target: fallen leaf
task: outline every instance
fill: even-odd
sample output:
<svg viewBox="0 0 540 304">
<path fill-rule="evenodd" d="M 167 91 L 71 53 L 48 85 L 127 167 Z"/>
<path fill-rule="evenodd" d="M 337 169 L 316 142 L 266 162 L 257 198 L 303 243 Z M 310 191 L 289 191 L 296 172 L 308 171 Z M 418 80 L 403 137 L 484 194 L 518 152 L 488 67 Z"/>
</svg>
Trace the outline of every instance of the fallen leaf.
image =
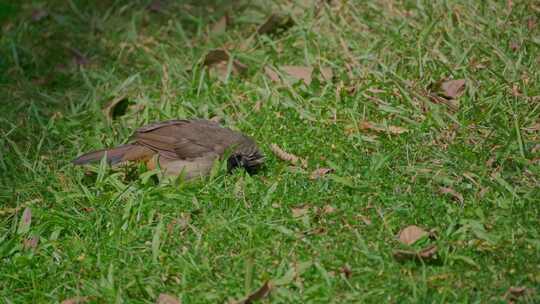
<svg viewBox="0 0 540 304">
<path fill-rule="evenodd" d="M 309 205 L 302 205 L 304 206 L 295 207 L 291 208 L 291 211 L 294 218 L 302 217 L 303 216 L 307 214 L 308 214 L 310 207 Z"/>
<path fill-rule="evenodd" d="M 509 302 L 507 303 L 514 303 L 514 302 L 519 300 L 519 298 L 526 296 L 530 296 L 534 291 L 534 289 L 530 289 L 525 287 L 510 287 L 505 293 L 503 297 Z M 527 302 L 526 300 L 523 302 Z"/>
<path fill-rule="evenodd" d="M 440 87 L 444 95 L 442 96 L 449 99 L 455 99 L 459 97 L 460 97 L 464 90 L 465 86 L 465 80 L 463 79 L 459 79 L 457 80 L 448 80 L 441 83 Z"/>
<path fill-rule="evenodd" d="M 283 31 L 293 26 L 294 22 L 291 17 L 287 15 L 283 15 L 274 13 L 270 15 L 262 25 L 257 29 L 257 33 L 261 35 L 264 34 L 275 34 L 279 32 L 279 31 Z"/>
<path fill-rule="evenodd" d="M 33 22 L 38 22 L 48 17 L 49 15 L 49 14 L 46 10 L 42 9 L 34 9 L 31 14 L 31 18 Z"/>
<path fill-rule="evenodd" d="M 410 225 L 403 229 L 399 232 L 399 241 L 404 244 L 408 245 L 412 245 L 413 244 L 420 239 L 428 234 L 426 231 L 419 227 L 415 225 Z"/>
<path fill-rule="evenodd" d="M 210 71 L 216 74 L 216 76 L 222 80 L 226 79 L 228 72 L 228 67 L 230 58 L 230 54 L 226 50 L 222 49 L 215 49 L 208 52 L 204 60 L 203 65 L 208 67 Z M 231 70 L 232 74 L 237 75 L 246 72 L 248 67 L 237 60 L 235 58 L 232 62 Z"/>
<path fill-rule="evenodd" d="M 367 217 L 363 215 L 357 215 L 356 217 L 361 220 L 364 224 L 368 226 L 372 224 L 372 221 Z"/>
<path fill-rule="evenodd" d="M 207 66 L 211 66 L 223 61 L 228 61 L 230 56 L 229 57 L 229 53 L 226 50 L 222 49 L 213 49 L 215 50 L 210 50 L 205 57 L 203 65 Z"/>
<path fill-rule="evenodd" d="M 32 212 L 30 208 L 28 207 L 27 206 L 24 210 L 19 223 L 18 230 L 17 230 L 19 234 L 23 234 L 28 232 L 30 229 L 30 227 L 32 219 Z"/>
<path fill-rule="evenodd" d="M 367 121 L 361 121 L 358 126 L 360 130 L 369 130 L 377 132 L 385 132 L 398 135 L 403 133 L 408 132 L 408 129 L 401 127 L 397 126 L 393 126 L 391 125 L 386 127 Z"/>
<path fill-rule="evenodd" d="M 271 291 L 273 287 L 271 283 L 267 280 L 258 290 L 253 293 L 249 295 L 244 299 L 237 302 L 235 303 L 238 304 L 250 304 L 254 302 L 262 299 L 268 296 Z"/>
<path fill-rule="evenodd" d="M 283 150 L 278 146 L 275 144 L 270 144 L 270 149 L 276 156 L 282 160 L 287 161 L 294 165 L 298 165 L 299 164 L 303 167 L 307 167 L 307 161 L 293 154 L 288 153 Z"/>
<path fill-rule="evenodd" d="M 296 80 L 303 80 L 303 82 L 307 85 L 311 84 L 312 78 L 313 67 L 299 66 L 283 66 L 279 68 L 282 70 L 282 71 Z"/>
<path fill-rule="evenodd" d="M 419 251 L 403 250 L 395 250 L 393 253 L 394 258 L 399 261 L 410 260 L 416 260 L 414 259 L 423 260 L 430 260 L 434 259 L 437 249 L 436 245 L 432 245 L 430 246 L 425 248 Z"/>
<path fill-rule="evenodd" d="M 529 132 L 533 132 L 540 131 L 540 122 L 537 123 L 530 126 L 531 127 L 524 128 L 525 131 Z"/>
<path fill-rule="evenodd" d="M 265 66 L 264 69 L 265 74 L 274 82 L 280 82 L 281 79 L 280 78 L 277 72 L 272 68 L 268 66 Z"/>
<path fill-rule="evenodd" d="M 227 27 L 230 23 L 230 19 L 228 13 L 227 13 L 219 19 L 215 24 L 213 24 L 210 30 L 211 33 L 214 34 L 221 34 L 225 32 L 226 32 Z"/>
<path fill-rule="evenodd" d="M 441 187 L 440 186 L 439 191 L 442 194 L 446 194 L 450 195 L 456 200 L 463 204 L 464 200 L 463 195 L 455 190 L 449 187 Z"/>
<path fill-rule="evenodd" d="M 121 96 L 116 97 L 106 104 L 102 111 L 106 118 L 110 121 L 114 120 L 119 117 L 125 115 L 129 107 L 130 102 L 129 102 L 128 98 L 124 95 L 119 95 Z"/>
<path fill-rule="evenodd" d="M 516 52 L 515 51 L 519 50 L 520 46 L 520 44 L 516 41 L 512 41 L 509 43 L 509 47 L 512 51 Z"/>
<path fill-rule="evenodd" d="M 325 214 L 330 214 L 334 212 L 335 212 L 335 208 L 333 206 L 329 205 L 325 205 L 322 210 L 322 213 Z"/>
<path fill-rule="evenodd" d="M 346 278 L 350 278 L 352 275 L 352 271 L 349 266 L 346 265 L 344 266 L 339 269 L 339 272 L 343 274 Z"/>
<path fill-rule="evenodd" d="M 89 297 L 74 297 L 72 298 L 66 299 L 61 302 L 61 304 L 80 304 L 89 302 Z"/>
<path fill-rule="evenodd" d="M 319 179 L 320 178 L 330 173 L 334 172 L 334 169 L 328 168 L 319 168 L 315 170 L 310 174 L 310 179 L 313 180 Z"/>
<path fill-rule="evenodd" d="M 457 80 L 443 80 L 433 84 L 429 86 L 429 96 L 432 102 L 446 104 L 451 110 L 456 111 L 459 109 L 459 102 L 457 99 L 463 94 L 465 86 L 465 79 L 459 79 Z"/>
<path fill-rule="evenodd" d="M 161 293 L 157 299 L 156 302 L 156 304 L 180 304 L 181 302 L 175 297 L 171 295 L 163 293 Z"/>
<path fill-rule="evenodd" d="M 23 240 L 23 248 L 26 249 L 35 249 L 37 246 L 39 242 L 39 236 L 32 236 L 31 238 Z"/>
</svg>

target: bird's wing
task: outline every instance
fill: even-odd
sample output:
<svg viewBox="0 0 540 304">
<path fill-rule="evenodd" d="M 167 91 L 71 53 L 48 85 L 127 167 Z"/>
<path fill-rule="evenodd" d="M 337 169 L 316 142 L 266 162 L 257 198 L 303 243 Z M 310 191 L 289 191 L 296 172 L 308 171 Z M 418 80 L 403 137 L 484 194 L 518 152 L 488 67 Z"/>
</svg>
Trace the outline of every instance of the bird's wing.
<svg viewBox="0 0 540 304">
<path fill-rule="evenodd" d="M 227 147 L 234 143 L 238 140 L 239 134 L 228 129 L 220 127 L 219 124 L 204 120 L 174 120 L 149 125 L 137 130 L 134 138 L 137 143 L 155 150 L 160 154 L 169 158 L 176 159 L 191 159 L 198 158 L 207 154 L 212 154 L 221 155 Z"/>
</svg>

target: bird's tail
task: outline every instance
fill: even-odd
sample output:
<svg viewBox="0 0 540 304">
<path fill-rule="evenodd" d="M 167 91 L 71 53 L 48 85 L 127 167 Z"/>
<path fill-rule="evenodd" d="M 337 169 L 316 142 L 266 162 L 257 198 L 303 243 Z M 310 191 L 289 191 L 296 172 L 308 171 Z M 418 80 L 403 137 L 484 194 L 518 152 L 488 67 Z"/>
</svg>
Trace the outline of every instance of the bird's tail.
<svg viewBox="0 0 540 304">
<path fill-rule="evenodd" d="M 95 162 L 99 162 L 106 154 L 107 161 L 110 165 L 114 165 L 120 163 L 124 161 L 131 161 L 148 158 L 152 154 L 151 150 L 145 147 L 134 144 L 128 144 L 120 146 L 109 149 L 104 149 L 90 152 L 82 155 L 73 160 L 72 163 L 76 165 L 82 165 Z"/>
</svg>

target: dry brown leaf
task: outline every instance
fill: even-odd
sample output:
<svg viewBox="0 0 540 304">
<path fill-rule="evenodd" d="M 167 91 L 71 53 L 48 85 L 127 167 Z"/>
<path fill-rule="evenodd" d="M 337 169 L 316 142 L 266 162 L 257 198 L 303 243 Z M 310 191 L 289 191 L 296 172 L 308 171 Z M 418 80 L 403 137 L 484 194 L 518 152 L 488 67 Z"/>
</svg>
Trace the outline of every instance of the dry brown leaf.
<svg viewBox="0 0 540 304">
<path fill-rule="evenodd" d="M 363 215 L 357 215 L 356 217 L 361 220 L 364 224 L 368 226 L 372 224 L 372 221 L 367 217 Z"/>
<path fill-rule="evenodd" d="M 335 208 L 333 206 L 329 205 L 325 205 L 322 210 L 322 213 L 325 214 L 330 214 L 334 212 L 335 212 Z"/>
<path fill-rule="evenodd" d="M 320 178 L 330 173 L 334 172 L 334 169 L 328 168 L 319 168 L 315 170 L 310 174 L 310 179 L 313 180 L 319 179 Z"/>
<path fill-rule="evenodd" d="M 89 297 L 82 297 L 78 296 L 80 297 L 75 297 L 63 300 L 61 303 L 62 304 L 80 304 L 89 302 Z"/>
<path fill-rule="evenodd" d="M 408 129 L 402 127 L 396 126 L 388 126 L 386 127 L 378 125 L 368 121 L 361 121 L 359 125 L 359 129 L 362 130 L 369 130 L 377 132 L 387 132 L 389 133 L 398 135 L 403 133 L 408 132 Z"/>
<path fill-rule="evenodd" d="M 504 298 L 510 302 L 508 303 L 514 303 L 514 301 L 516 301 L 521 297 L 526 296 L 531 294 L 535 290 L 524 287 L 511 287 L 504 293 Z"/>
<path fill-rule="evenodd" d="M 171 295 L 163 293 L 161 293 L 157 299 L 156 302 L 156 304 L 180 304 L 181 302 L 175 297 Z"/>
<path fill-rule="evenodd" d="M 121 95 L 117 97 L 116 97 L 106 104 L 102 111 L 103 113 L 109 121 L 111 121 L 121 116 L 125 115 L 129 106 L 129 101 L 126 95 Z"/>
<path fill-rule="evenodd" d="M 268 77 L 274 82 L 280 82 L 281 80 L 278 73 L 272 68 L 268 66 L 265 66 L 264 69 L 264 71 L 267 77 Z"/>
<path fill-rule="evenodd" d="M 460 97 L 464 90 L 465 86 L 465 80 L 463 79 L 460 79 L 456 80 L 448 80 L 441 83 L 440 87 L 442 91 L 440 92 L 443 93 L 443 97 L 450 99 L 455 99 L 459 97 Z"/>
<path fill-rule="evenodd" d="M 312 78 L 313 67 L 299 66 L 283 66 L 279 68 L 282 70 L 282 71 L 296 80 L 303 80 L 303 82 L 307 85 L 311 84 Z"/>
<path fill-rule="evenodd" d="M 227 13 L 219 19 L 215 24 L 213 24 L 210 30 L 211 33 L 214 34 L 221 34 L 227 31 L 227 27 L 230 23 L 230 19 L 228 13 Z"/>
<path fill-rule="evenodd" d="M 23 240 L 23 248 L 26 249 L 35 249 L 37 246 L 39 242 L 39 236 L 32 236 L 31 238 Z"/>
<path fill-rule="evenodd" d="M 440 103 L 445 104 L 453 111 L 457 111 L 459 108 L 459 102 L 457 99 L 463 94 L 465 87 L 465 79 L 458 79 L 456 80 L 443 80 L 429 86 L 429 96 L 431 100 L 436 103 Z"/>
<path fill-rule="evenodd" d="M 18 233 L 21 234 L 27 233 L 30 229 L 30 227 L 32 219 L 32 213 L 31 208 L 27 207 L 24 210 L 19 223 L 18 229 Z"/>
<path fill-rule="evenodd" d="M 394 258 L 399 261 L 409 260 L 413 260 L 417 259 L 422 260 L 426 260 L 426 261 L 434 259 L 438 249 L 437 249 L 436 245 L 431 245 L 419 251 L 401 250 L 395 250 L 393 253 Z"/>
<path fill-rule="evenodd" d="M 464 201 L 463 195 L 455 190 L 449 187 L 440 187 L 439 190 L 440 193 L 443 194 L 451 195 L 454 199 L 459 201 L 461 203 L 465 202 Z"/>
<path fill-rule="evenodd" d="M 211 66 L 216 64 L 220 62 L 227 61 L 229 60 L 229 54 L 226 50 L 222 49 L 216 49 L 209 51 L 205 57 L 203 64 L 203 65 L 207 66 Z"/>
<path fill-rule="evenodd" d="M 310 207 L 309 205 L 302 205 L 304 206 L 300 206 L 291 208 L 291 211 L 294 218 L 296 218 L 304 216 L 304 215 L 308 214 Z"/>
<path fill-rule="evenodd" d="M 328 82 L 331 82 L 333 78 L 333 72 L 332 68 L 328 67 L 322 67 L 324 68 L 320 68 L 320 72 L 322 79 Z"/>
<path fill-rule="evenodd" d="M 224 81 L 227 76 L 230 57 L 231 57 L 227 50 L 221 49 L 215 49 L 208 52 L 204 60 L 203 65 L 208 67 L 211 73 L 216 74 L 217 77 Z M 232 62 L 231 70 L 232 74 L 237 75 L 246 72 L 248 67 L 237 60 L 235 58 Z"/>
<path fill-rule="evenodd" d="M 346 266 L 341 267 L 339 271 L 341 273 L 348 279 L 349 278 L 352 276 L 352 271 L 349 266 L 345 265 Z"/>
<path fill-rule="evenodd" d="M 410 225 L 403 229 L 399 232 L 399 241 L 404 244 L 408 245 L 412 245 L 413 244 L 420 239 L 428 234 L 426 231 L 419 227 L 415 225 Z"/>
<path fill-rule="evenodd" d="M 270 144 L 270 149 L 276 156 L 282 160 L 287 161 L 294 165 L 300 165 L 305 168 L 306 166 L 307 168 L 307 161 L 293 154 L 288 153 L 281 149 L 280 147 L 275 144 Z"/>
<path fill-rule="evenodd" d="M 266 281 L 258 290 L 248 296 L 244 299 L 240 301 L 236 302 L 236 304 L 250 304 L 254 302 L 262 299 L 268 296 L 271 291 L 273 287 L 272 284 L 268 281 Z"/>
<path fill-rule="evenodd" d="M 526 128 L 523 129 L 528 132 L 533 132 L 540 131 L 540 122 L 539 122 L 537 123 L 536 123 Z"/>
<path fill-rule="evenodd" d="M 275 34 L 281 30 L 285 30 L 289 28 L 295 24 L 291 17 L 286 15 L 282 15 L 274 13 L 270 15 L 262 25 L 257 29 L 257 33 L 262 35 L 263 34 Z"/>
</svg>

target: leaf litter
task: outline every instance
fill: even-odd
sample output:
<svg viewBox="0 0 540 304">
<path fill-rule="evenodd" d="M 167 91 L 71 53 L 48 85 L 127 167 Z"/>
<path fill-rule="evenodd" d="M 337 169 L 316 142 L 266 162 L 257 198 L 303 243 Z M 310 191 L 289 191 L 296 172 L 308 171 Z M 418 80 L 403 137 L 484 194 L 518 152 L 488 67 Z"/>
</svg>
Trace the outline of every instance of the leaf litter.
<svg viewBox="0 0 540 304">
<path fill-rule="evenodd" d="M 406 227 L 400 231 L 398 237 L 400 242 L 407 245 L 411 245 L 413 244 L 420 239 L 428 235 L 428 232 L 427 232 L 423 229 L 415 225 L 411 225 Z"/>
<path fill-rule="evenodd" d="M 428 88 L 429 94 L 430 99 L 435 103 L 441 103 L 447 105 L 451 110 L 456 111 L 459 109 L 459 103 L 458 98 L 464 93 L 465 85 L 466 83 L 464 79 L 448 80 L 450 79 L 444 79 L 442 80 L 430 85 Z"/>
<path fill-rule="evenodd" d="M 156 301 L 156 304 L 181 304 L 180 300 L 179 300 L 174 296 L 165 293 L 161 293 L 158 297 Z"/>
<path fill-rule="evenodd" d="M 203 64 L 204 66 L 208 67 L 210 74 L 214 75 L 220 79 L 220 80 L 225 81 L 229 74 L 229 63 L 231 60 L 231 56 L 227 50 L 223 49 L 215 49 L 210 51 L 209 51 L 205 57 Z M 234 75 L 238 75 L 242 74 L 246 72 L 248 68 L 246 65 L 235 59 L 233 59 L 231 64 L 231 68 L 230 72 Z"/>
</svg>

